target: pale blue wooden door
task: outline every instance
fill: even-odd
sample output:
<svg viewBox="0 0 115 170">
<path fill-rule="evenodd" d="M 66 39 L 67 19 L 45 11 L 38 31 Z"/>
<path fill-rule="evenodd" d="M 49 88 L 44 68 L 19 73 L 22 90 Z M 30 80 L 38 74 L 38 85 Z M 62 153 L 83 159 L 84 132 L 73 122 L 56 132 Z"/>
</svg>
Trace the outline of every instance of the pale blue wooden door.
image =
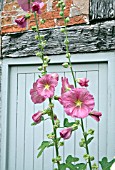
<svg viewBox="0 0 115 170">
<path fill-rule="evenodd" d="M 47 149 L 41 158 L 37 159 L 37 153 L 38 153 L 37 149 L 41 143 L 42 140 L 47 140 L 46 135 L 51 132 L 51 124 L 50 120 L 49 120 L 34 127 L 31 126 L 32 121 L 31 116 L 37 111 L 47 107 L 48 101 L 42 104 L 36 105 L 33 104 L 30 98 L 29 92 L 32 87 L 33 82 L 37 79 L 38 75 L 37 70 L 37 66 L 12 66 L 10 69 L 10 80 L 9 93 L 8 113 L 7 146 L 7 170 L 53 170 L 52 159 L 54 156 L 54 150 L 51 148 Z M 88 89 L 89 89 L 91 93 L 95 96 L 95 109 L 100 110 L 103 114 L 102 118 L 100 123 L 95 122 L 92 118 L 88 118 L 84 120 L 86 129 L 92 128 L 95 129 L 95 138 L 90 147 L 90 151 L 91 155 L 95 155 L 97 162 L 102 157 L 107 155 L 109 149 L 107 144 L 108 138 L 107 134 L 108 132 L 107 127 L 108 129 L 107 117 L 108 119 L 107 104 L 108 100 L 107 93 L 108 89 L 107 88 L 108 79 L 107 72 L 108 72 L 107 63 L 94 63 L 92 64 L 74 64 L 73 67 L 77 78 L 78 77 L 86 77 L 90 80 Z M 65 141 L 64 149 L 61 149 L 59 153 L 63 155 L 63 160 L 69 153 L 76 156 L 80 155 L 81 160 L 83 160 L 84 149 L 79 148 L 79 141 L 82 136 L 82 132 L 80 130 L 73 134 L 70 139 Z M 60 77 L 65 76 L 69 78 L 69 82 L 73 83 L 70 71 L 67 69 L 62 68 L 62 66 L 56 65 L 51 65 L 48 69 L 49 72 L 59 72 Z M 74 120 L 65 114 L 61 105 L 55 100 L 55 112 L 61 120 L 61 124 L 66 116 L 71 120 Z M 60 82 L 56 90 L 56 94 L 58 95 L 60 94 L 61 82 Z M 111 156 L 113 156 L 113 152 L 111 152 Z"/>
</svg>

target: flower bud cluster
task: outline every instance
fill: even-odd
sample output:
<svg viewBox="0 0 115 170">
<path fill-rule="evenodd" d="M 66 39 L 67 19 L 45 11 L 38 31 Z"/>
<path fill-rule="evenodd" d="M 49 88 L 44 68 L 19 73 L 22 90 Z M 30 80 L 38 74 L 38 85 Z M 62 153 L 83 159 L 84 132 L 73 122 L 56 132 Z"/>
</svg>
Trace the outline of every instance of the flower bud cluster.
<svg viewBox="0 0 115 170">
<path fill-rule="evenodd" d="M 62 160 L 61 156 L 57 156 L 57 157 L 52 159 L 52 162 L 55 163 L 60 162 Z"/>
<path fill-rule="evenodd" d="M 83 157 L 87 162 L 90 158 L 90 161 L 93 161 L 94 159 L 94 157 L 87 154 L 84 154 Z"/>
<path fill-rule="evenodd" d="M 55 139 L 55 134 L 52 132 L 51 134 L 47 134 L 47 137 L 50 139 Z"/>
</svg>

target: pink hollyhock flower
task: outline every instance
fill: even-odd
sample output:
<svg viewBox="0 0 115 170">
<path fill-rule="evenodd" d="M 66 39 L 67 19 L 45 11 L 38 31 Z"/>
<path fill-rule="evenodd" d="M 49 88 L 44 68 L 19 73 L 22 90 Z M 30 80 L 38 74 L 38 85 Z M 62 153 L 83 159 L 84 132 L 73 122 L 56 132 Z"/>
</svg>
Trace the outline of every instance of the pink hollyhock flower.
<svg viewBox="0 0 115 170">
<path fill-rule="evenodd" d="M 38 93 L 37 88 L 37 83 L 38 79 L 34 84 L 33 82 L 33 89 L 30 90 L 31 100 L 32 100 L 34 104 L 39 103 L 41 103 L 45 101 L 45 98 L 43 96 L 42 97 L 40 93 Z"/>
<path fill-rule="evenodd" d="M 20 5 L 21 8 L 25 11 L 30 11 L 30 10 L 32 7 L 33 1 L 31 0 L 17 0 L 19 5 Z M 34 2 L 39 2 L 40 4 L 41 0 L 34 0 Z"/>
<path fill-rule="evenodd" d="M 62 80 L 62 84 L 61 93 L 62 94 L 74 88 L 74 86 L 69 84 L 68 79 L 69 78 L 63 77 L 65 78 L 61 77 L 63 78 L 60 80 Z"/>
<path fill-rule="evenodd" d="M 42 2 L 33 2 L 32 8 L 32 12 L 36 12 L 35 11 L 39 14 L 41 13 L 40 9 L 44 6 L 44 3 Z"/>
<path fill-rule="evenodd" d="M 102 113 L 101 112 L 93 111 L 89 114 L 94 120 L 96 120 L 98 123 L 100 120 L 101 115 L 102 117 Z"/>
<path fill-rule="evenodd" d="M 58 81 L 59 79 L 59 75 L 57 73 L 53 73 L 50 75 Z"/>
<path fill-rule="evenodd" d="M 79 78 L 81 79 L 77 79 L 77 81 L 81 87 L 82 86 L 87 87 L 88 85 L 89 80 L 85 78 Z"/>
<path fill-rule="evenodd" d="M 69 139 L 71 136 L 72 132 L 72 128 L 65 128 L 67 129 L 63 129 L 60 133 L 60 136 L 64 139 Z"/>
<path fill-rule="evenodd" d="M 53 97 L 55 89 L 55 87 L 56 87 L 58 83 L 56 79 L 51 76 L 53 75 L 49 74 L 47 74 L 41 78 L 38 79 L 37 85 L 37 89 L 38 93 L 42 94 L 40 95 L 46 98 L 50 98 Z"/>
<path fill-rule="evenodd" d="M 64 109 L 67 114 L 68 115 L 75 118 L 83 118 L 87 117 L 89 113 L 93 110 L 95 103 L 94 104 L 94 99 L 93 95 L 91 95 L 87 89 L 83 88 L 75 88 L 63 94 L 61 98 Z"/>
<path fill-rule="evenodd" d="M 41 122 L 42 114 L 39 110 L 38 112 L 33 115 L 32 118 L 35 123 L 40 123 Z"/>
<path fill-rule="evenodd" d="M 15 22 L 22 28 L 26 27 L 27 22 L 25 16 L 22 17 L 17 19 L 15 19 Z"/>
</svg>

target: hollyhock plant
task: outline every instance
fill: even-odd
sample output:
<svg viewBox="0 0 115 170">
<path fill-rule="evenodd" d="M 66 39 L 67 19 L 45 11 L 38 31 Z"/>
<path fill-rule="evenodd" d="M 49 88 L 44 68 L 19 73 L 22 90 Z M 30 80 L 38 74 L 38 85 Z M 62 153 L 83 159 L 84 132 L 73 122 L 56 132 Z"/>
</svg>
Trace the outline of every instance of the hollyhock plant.
<svg viewBox="0 0 115 170">
<path fill-rule="evenodd" d="M 22 28 L 26 27 L 27 23 L 27 18 L 26 20 L 25 16 L 22 17 L 17 19 L 15 19 L 15 21 L 18 25 L 19 26 Z"/>
<path fill-rule="evenodd" d="M 94 120 L 96 120 L 98 123 L 100 120 L 101 115 L 102 117 L 102 113 L 101 112 L 93 111 L 89 114 Z"/>
<path fill-rule="evenodd" d="M 64 109 L 67 114 L 68 115 L 75 118 L 83 118 L 87 117 L 89 113 L 93 110 L 95 103 L 94 104 L 94 99 L 93 95 L 91 95 L 87 89 L 83 88 L 75 88 L 63 94 L 61 98 Z"/>
<path fill-rule="evenodd" d="M 37 86 L 38 82 L 37 84 L 38 80 L 35 82 L 33 83 L 33 87 L 30 91 L 31 99 L 32 100 L 34 104 L 41 103 L 45 101 L 45 97 L 41 96 L 40 92 L 39 94 L 37 90 Z"/>
<path fill-rule="evenodd" d="M 88 84 L 89 80 L 85 78 L 79 78 L 78 77 L 77 82 L 80 86 L 88 87 Z"/>
<path fill-rule="evenodd" d="M 72 128 L 66 128 L 64 129 L 60 132 L 61 139 L 62 138 L 65 140 L 70 138 L 72 133 Z"/>
<path fill-rule="evenodd" d="M 44 106 L 47 108 L 32 115 L 33 122 L 32 127 L 38 124 L 42 121 L 48 121 L 49 127 L 52 125 L 51 131 L 47 136 L 47 140 L 43 141 L 38 149 L 39 153 L 38 152 L 37 159 L 42 155 L 42 153 L 45 149 L 49 149 L 49 147 L 54 147 L 55 151 L 54 157 L 52 160 L 52 162 L 57 164 L 56 170 L 76 169 L 84 169 L 84 170 L 89 168 L 91 170 L 98 169 L 98 166 L 94 163 L 92 166 L 92 162 L 94 159 L 92 155 L 90 155 L 89 145 L 92 141 L 94 137 L 94 129 L 86 129 L 84 125 L 84 118 L 87 118 L 87 116 L 90 116 L 98 122 L 100 121 L 100 117 L 102 116 L 101 112 L 94 111 L 94 106 L 95 104 L 93 95 L 84 87 L 87 87 L 89 80 L 86 78 L 80 78 L 76 79 L 75 73 L 77 70 L 74 71 L 71 60 L 71 55 L 69 51 L 69 41 L 66 27 L 69 21 L 69 17 L 64 16 L 65 12 L 64 10 L 66 9 L 63 0 L 59 0 L 57 5 L 61 10 L 60 15 L 64 20 L 65 27 L 60 29 L 63 34 L 65 38 L 64 43 L 66 51 L 66 60 L 69 60 L 63 64 L 64 68 L 70 68 L 72 78 L 73 78 L 74 85 L 70 84 L 67 77 L 62 77 L 61 80 L 62 85 L 61 90 L 61 97 L 54 96 L 55 89 L 58 83 L 59 79 L 59 75 L 56 73 L 47 74 L 47 68 L 50 62 L 50 57 L 43 55 L 46 53 L 44 48 L 47 43 L 46 37 L 42 31 L 39 31 L 39 23 L 36 16 L 36 13 L 41 14 L 41 8 L 43 7 L 44 3 L 39 0 L 18 0 L 18 2 L 22 8 L 26 11 L 30 11 L 34 12 L 34 16 L 36 25 L 33 29 L 35 33 L 35 38 L 38 42 L 38 46 L 39 48 L 36 56 L 38 56 L 42 62 L 42 66 L 41 64 L 38 68 L 39 72 L 40 71 L 39 75 L 39 79 L 33 83 L 33 87 L 30 91 L 31 98 L 34 104 L 39 104 L 44 102 L 48 97 L 48 99 Z M 85 162 L 80 162 L 76 164 L 76 162 L 79 159 L 70 155 L 63 162 L 62 161 L 63 154 L 62 156 L 60 152 L 60 147 L 64 145 L 63 139 L 66 140 L 70 138 L 72 134 L 75 130 L 79 130 L 80 127 L 82 132 L 82 137 L 80 142 L 79 142 L 79 146 L 85 148 L 85 154 L 83 155 Z M 63 125 L 61 125 L 62 121 L 58 119 L 61 114 L 62 118 L 63 111 L 61 112 L 62 108 L 61 110 L 59 106 L 57 106 L 58 109 L 56 114 L 56 112 L 54 100 L 58 100 L 62 105 L 66 114 L 72 117 L 73 121 L 71 123 L 66 117 L 63 121 Z M 29 17 L 25 15 L 26 16 L 21 18 L 16 21 L 21 27 L 26 27 L 26 19 Z M 77 88 L 77 82 L 81 87 L 82 88 Z M 76 133 L 77 136 L 78 142 L 79 138 L 78 133 Z M 45 115 L 45 119 L 43 119 L 42 115 Z M 59 132 L 59 128 L 64 128 Z M 75 120 L 74 118 L 79 118 Z"/>
<path fill-rule="evenodd" d="M 37 86 L 37 90 L 39 94 L 40 92 L 41 96 L 43 96 L 45 98 L 49 98 L 53 97 L 55 89 L 56 85 L 57 87 L 58 82 L 55 77 L 54 79 L 51 74 L 46 74 L 46 75 L 38 79 Z"/>
<path fill-rule="evenodd" d="M 39 111 L 33 115 L 32 118 L 35 123 L 40 123 L 41 121 L 42 116 L 42 112 Z"/>
<path fill-rule="evenodd" d="M 44 6 L 44 3 L 42 2 L 33 2 L 32 8 L 32 12 L 36 12 L 35 11 L 39 14 L 41 13 L 40 9 Z"/>
</svg>

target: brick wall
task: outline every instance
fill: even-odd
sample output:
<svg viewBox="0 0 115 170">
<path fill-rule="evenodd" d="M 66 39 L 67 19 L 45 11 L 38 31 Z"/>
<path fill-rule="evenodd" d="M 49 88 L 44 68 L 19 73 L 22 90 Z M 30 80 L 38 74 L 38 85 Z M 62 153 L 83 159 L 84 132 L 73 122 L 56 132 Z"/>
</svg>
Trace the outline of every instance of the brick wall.
<svg viewBox="0 0 115 170">
<path fill-rule="evenodd" d="M 5 0 L 4 3 L 4 5 L 2 13 L 2 19 L 1 23 L 2 29 L 2 34 L 7 33 L 24 31 L 32 28 L 30 27 L 34 25 L 35 25 L 33 16 L 29 19 L 27 27 L 22 29 L 23 28 L 20 28 L 16 25 L 15 20 L 16 18 L 21 16 L 25 14 L 25 13 L 19 6 L 16 0 Z M 88 21 L 89 7 L 89 0 L 66 0 L 66 5 L 65 16 L 67 17 L 69 16 L 70 18 L 70 22 L 67 24 L 69 25 L 73 25 L 86 23 Z M 43 8 L 42 9 L 42 13 L 43 14 L 39 15 L 39 25 L 41 29 L 44 28 L 51 28 L 61 26 L 63 25 L 63 22 L 60 16 L 59 15 L 59 10 L 56 6 L 57 2 L 56 0 L 43 0 L 45 4 Z M 46 20 L 45 25 L 44 24 L 40 24 L 40 19 L 42 18 Z"/>
</svg>

